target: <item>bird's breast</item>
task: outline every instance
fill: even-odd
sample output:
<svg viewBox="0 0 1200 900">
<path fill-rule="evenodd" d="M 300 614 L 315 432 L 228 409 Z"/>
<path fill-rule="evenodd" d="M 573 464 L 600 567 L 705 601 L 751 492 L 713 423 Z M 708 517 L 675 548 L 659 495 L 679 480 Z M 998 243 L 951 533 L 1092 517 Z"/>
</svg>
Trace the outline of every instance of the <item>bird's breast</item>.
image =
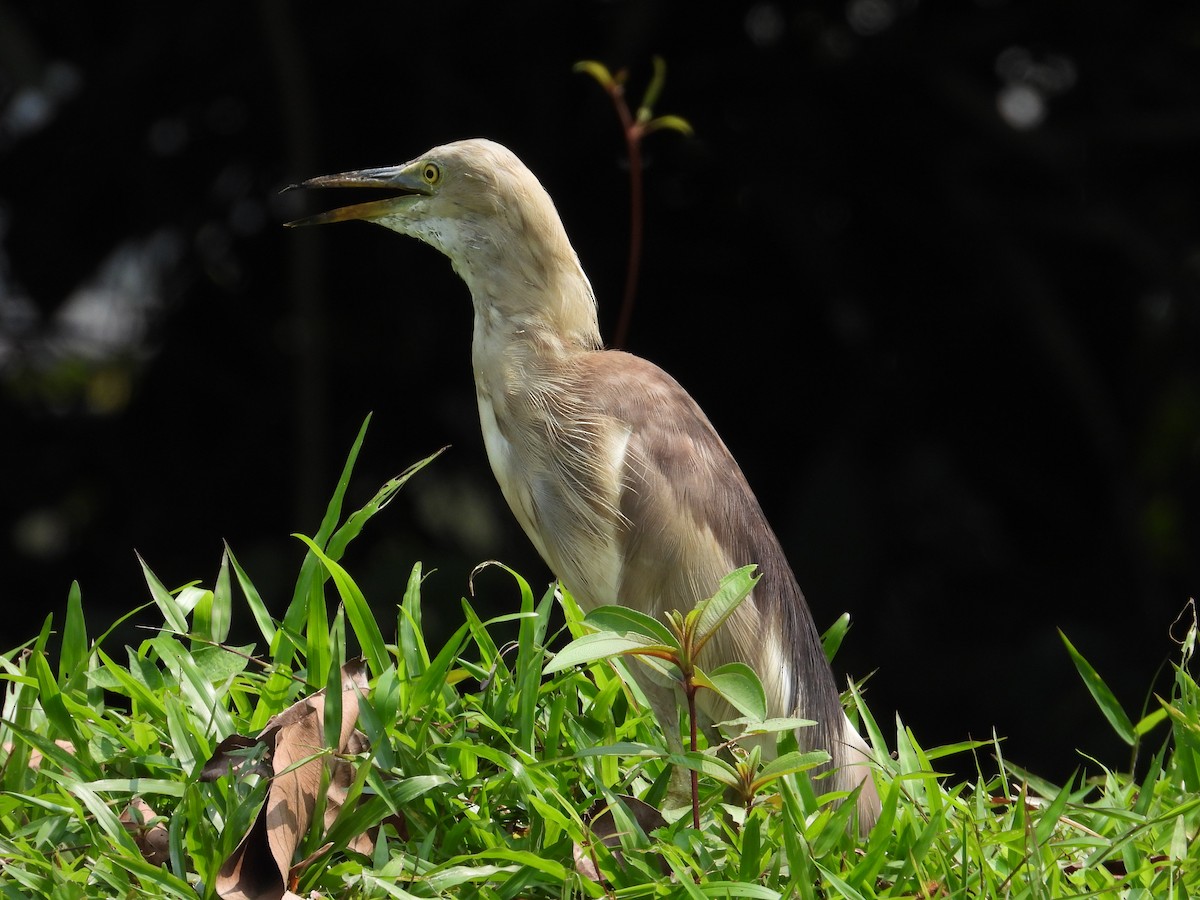
<svg viewBox="0 0 1200 900">
<path fill-rule="evenodd" d="M 489 462 L 502 493 L 522 528 L 542 557 L 547 559 L 547 551 L 540 538 L 537 515 L 528 481 L 520 475 L 524 469 L 513 444 L 505 435 L 498 422 L 495 406 L 489 393 L 479 389 L 477 396 L 482 434 Z"/>
<path fill-rule="evenodd" d="M 477 366 L 476 381 L 481 430 L 492 470 L 507 502 L 527 536 L 554 573 L 586 609 L 616 602 L 623 566 L 621 532 L 623 523 L 617 508 L 629 435 L 613 422 L 602 428 L 590 421 L 585 429 L 577 422 L 565 421 L 531 393 L 528 385 L 519 386 L 510 381 L 500 384 L 483 376 Z"/>
</svg>

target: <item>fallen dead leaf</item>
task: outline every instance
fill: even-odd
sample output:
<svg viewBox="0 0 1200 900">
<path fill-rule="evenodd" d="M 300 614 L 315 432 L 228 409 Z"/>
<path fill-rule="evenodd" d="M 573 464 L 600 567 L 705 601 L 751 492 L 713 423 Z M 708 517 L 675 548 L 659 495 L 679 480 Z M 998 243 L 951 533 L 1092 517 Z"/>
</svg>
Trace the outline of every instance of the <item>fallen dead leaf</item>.
<svg viewBox="0 0 1200 900">
<path fill-rule="evenodd" d="M 160 866 L 169 862 L 169 832 L 165 823 L 142 797 L 134 797 L 129 805 L 120 815 L 119 821 L 132 836 L 144 858 L 153 865 Z"/>
<path fill-rule="evenodd" d="M 230 773 L 241 777 L 254 771 L 271 779 L 265 802 L 249 831 L 223 865 L 215 882 L 216 893 L 225 900 L 289 900 L 298 896 L 288 889 L 294 853 L 308 830 L 321 786 L 323 769 L 328 767 L 330 773 L 323 822 L 326 829 L 335 821 L 343 805 L 354 771 L 353 765 L 326 752 L 351 756 L 368 748 L 366 737 L 356 729 L 359 694 L 367 690 L 366 662 L 359 658 L 342 667 L 342 717 L 337 747 L 329 748 L 324 741 L 324 690 L 300 700 L 271 719 L 256 738 L 232 734 L 222 742 L 201 771 L 200 780 L 211 781 Z M 371 835 L 361 834 L 352 841 L 349 848 L 368 855 L 374 847 Z M 254 762 L 250 749 L 265 746 L 263 757 Z"/>
</svg>

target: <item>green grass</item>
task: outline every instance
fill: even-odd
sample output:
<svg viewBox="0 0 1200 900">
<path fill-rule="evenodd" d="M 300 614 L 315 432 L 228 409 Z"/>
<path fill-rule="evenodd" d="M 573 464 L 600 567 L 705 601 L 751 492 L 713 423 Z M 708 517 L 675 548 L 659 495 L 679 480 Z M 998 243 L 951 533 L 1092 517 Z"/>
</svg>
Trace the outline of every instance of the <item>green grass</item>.
<svg viewBox="0 0 1200 900">
<path fill-rule="evenodd" d="M 230 549 L 214 583 L 167 590 L 145 566 L 151 604 L 162 624 L 136 647 L 114 647 L 106 633 L 94 637 L 78 587 L 72 588 L 62 623 L 47 622 L 34 640 L 0 655 L 0 898 L 217 897 L 219 873 L 246 833 L 271 821 L 259 812 L 308 761 L 319 774 L 312 824 L 296 835 L 291 861 L 307 860 L 285 876 L 264 849 L 257 859 L 276 898 L 287 880 L 297 894 L 352 898 L 485 897 L 1035 898 L 1200 896 L 1200 691 L 1188 670 L 1197 636 L 1194 620 L 1184 629 L 1171 692 L 1141 721 L 1131 721 L 1082 654 L 1065 644 L 1098 710 L 1141 757 L 1138 777 L 1095 764 L 1065 785 L 1047 784 L 1005 759 L 1000 742 L 927 748 L 902 724 L 885 736 L 855 690 L 846 699 L 880 754 L 881 822 L 865 840 L 846 826 L 850 809 L 801 772 L 765 773 L 750 808 L 728 804 L 720 782 L 702 774 L 700 829 L 685 814 L 646 833 L 625 795 L 659 804 L 668 779 L 661 736 L 620 675 L 625 663 L 603 661 L 544 674 L 554 646 L 587 630 L 570 596 L 552 589 L 540 595 L 513 572 L 520 610 L 485 622 L 464 598 L 461 627 L 441 646 L 429 646 L 422 626 L 420 565 L 414 565 L 400 607 L 380 618 L 340 561 L 347 546 L 422 463 L 385 485 L 366 507 L 345 515 L 342 506 L 361 432 L 320 528 L 312 537 L 289 603 L 262 597 Z M 309 696 L 325 740 L 277 773 L 256 736 L 273 717 Z M 341 709 L 356 698 L 367 751 L 339 752 Z M 954 754 L 974 754 L 979 774 L 974 783 L 954 783 L 938 773 L 939 762 Z M 251 737 L 232 754 L 240 763 L 204 780 L 204 765 L 232 734 Z M 362 696 L 337 690 L 345 662 L 362 657 L 370 687 Z M 585 823 L 596 804 L 612 811 L 607 843 Z M 258 631 L 254 646 L 228 646 L 233 621 Z M 330 779 L 334 761 L 344 762 L 337 807 Z M 498 647 L 496 633 L 516 621 L 517 641 Z"/>
</svg>

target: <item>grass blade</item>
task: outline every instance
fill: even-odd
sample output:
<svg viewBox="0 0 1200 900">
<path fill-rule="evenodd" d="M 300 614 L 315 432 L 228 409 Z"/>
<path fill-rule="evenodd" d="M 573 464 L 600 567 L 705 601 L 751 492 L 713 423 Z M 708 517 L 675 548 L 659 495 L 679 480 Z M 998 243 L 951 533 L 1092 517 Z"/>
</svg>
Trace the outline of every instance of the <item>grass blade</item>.
<svg viewBox="0 0 1200 900">
<path fill-rule="evenodd" d="M 188 635 L 189 628 L 184 614 L 177 603 L 175 598 L 163 585 L 150 569 L 139 553 L 137 557 L 154 602 L 163 614 L 165 624 L 177 635 Z"/>
<path fill-rule="evenodd" d="M 310 539 L 302 535 L 295 535 L 309 546 L 310 552 L 322 564 L 332 577 L 355 635 L 364 656 L 367 660 L 374 677 L 381 675 L 390 665 L 390 658 L 380 630 L 370 607 L 360 589 L 343 567 L 326 554 Z"/>
<path fill-rule="evenodd" d="M 1132 722 L 1099 674 L 1074 646 L 1060 629 L 1059 634 L 1076 668 L 1096 703 L 1119 737 L 1130 746 L 1134 745 L 1137 739 L 1135 729 Z"/>
<path fill-rule="evenodd" d="M 68 595 L 67 609 L 63 630 L 59 664 L 59 681 L 65 684 L 79 677 L 85 669 L 89 654 L 89 646 L 81 598 L 81 590 L 78 582 L 73 580 Z"/>
</svg>

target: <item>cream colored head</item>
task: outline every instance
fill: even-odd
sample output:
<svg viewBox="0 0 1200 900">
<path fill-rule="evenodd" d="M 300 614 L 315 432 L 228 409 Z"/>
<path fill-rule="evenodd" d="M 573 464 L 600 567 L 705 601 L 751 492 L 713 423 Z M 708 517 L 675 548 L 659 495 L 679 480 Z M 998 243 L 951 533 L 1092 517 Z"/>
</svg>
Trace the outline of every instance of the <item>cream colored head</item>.
<svg viewBox="0 0 1200 900">
<path fill-rule="evenodd" d="M 546 328 L 585 347 L 599 347 L 594 297 L 553 203 L 545 189 L 518 157 L 502 145 L 486 139 L 470 139 L 439 146 L 400 166 L 354 171 L 309 179 L 301 187 L 365 187 L 398 191 L 396 196 L 345 207 L 290 223 L 296 225 L 363 219 L 420 239 L 444 253 L 470 288 L 477 312 L 511 321 L 516 327 Z"/>
</svg>

